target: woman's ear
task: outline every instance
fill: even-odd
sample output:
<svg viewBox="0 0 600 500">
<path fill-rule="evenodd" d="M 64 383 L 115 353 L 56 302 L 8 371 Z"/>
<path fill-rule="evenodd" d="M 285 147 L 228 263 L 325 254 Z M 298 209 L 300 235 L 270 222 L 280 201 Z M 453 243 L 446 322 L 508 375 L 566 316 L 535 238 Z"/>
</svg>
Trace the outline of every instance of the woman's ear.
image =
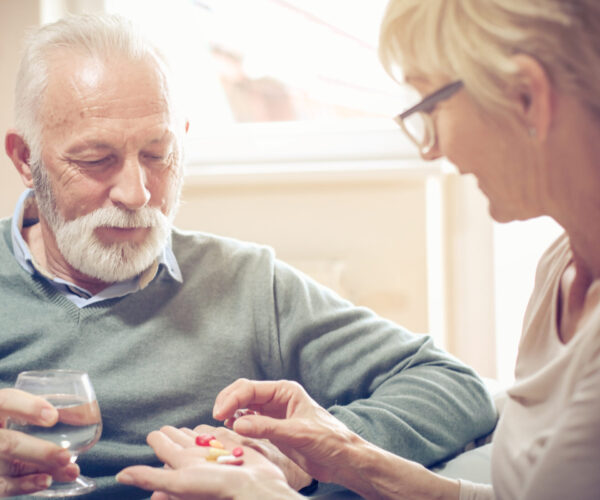
<svg viewBox="0 0 600 500">
<path fill-rule="evenodd" d="M 33 184 L 31 168 L 29 163 L 30 159 L 30 149 L 22 136 L 13 130 L 9 130 L 5 137 L 5 149 L 7 154 L 11 159 L 22 179 L 26 187 L 32 188 Z"/>
<path fill-rule="evenodd" d="M 518 83 L 513 94 L 519 112 L 524 125 L 527 129 L 530 136 L 542 141 L 546 140 L 554 112 L 554 97 L 552 84 L 543 66 L 533 57 L 523 54 L 519 54 L 512 57 L 518 68 Z"/>
</svg>

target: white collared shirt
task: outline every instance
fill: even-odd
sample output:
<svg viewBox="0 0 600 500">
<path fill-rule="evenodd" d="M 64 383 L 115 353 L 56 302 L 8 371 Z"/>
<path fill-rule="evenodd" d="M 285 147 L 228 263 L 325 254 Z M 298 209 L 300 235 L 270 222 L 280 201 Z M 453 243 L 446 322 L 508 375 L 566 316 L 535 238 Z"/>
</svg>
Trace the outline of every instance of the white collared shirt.
<svg viewBox="0 0 600 500">
<path fill-rule="evenodd" d="M 23 227 L 30 226 L 38 222 L 37 206 L 33 190 L 29 189 L 22 194 L 17 203 L 13 217 L 11 230 L 14 256 L 23 269 L 32 275 L 38 275 L 45 279 L 61 293 L 78 307 L 82 308 L 91 304 L 105 300 L 124 296 L 145 288 L 157 275 L 160 266 L 164 266 L 172 278 L 177 281 L 182 282 L 182 275 L 176 259 L 172 251 L 170 240 L 152 265 L 139 275 L 130 279 L 114 283 L 94 295 L 87 290 L 70 282 L 57 277 L 41 267 L 34 259 L 27 244 L 22 235 Z"/>
</svg>

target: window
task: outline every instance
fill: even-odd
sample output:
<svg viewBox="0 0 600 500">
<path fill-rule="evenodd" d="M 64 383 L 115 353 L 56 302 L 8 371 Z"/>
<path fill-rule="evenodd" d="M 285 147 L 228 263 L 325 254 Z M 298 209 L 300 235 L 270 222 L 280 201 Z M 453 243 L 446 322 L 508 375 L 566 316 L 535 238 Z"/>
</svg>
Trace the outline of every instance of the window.
<svg viewBox="0 0 600 500">
<path fill-rule="evenodd" d="M 242 157 L 247 167 L 268 164 L 280 167 L 289 162 L 297 169 L 299 160 L 321 161 L 357 159 L 375 156 L 385 160 L 402 157 L 416 158 L 416 152 L 397 129 L 390 117 L 416 98 L 413 91 L 394 82 L 383 70 L 377 57 L 377 35 L 386 0 L 173 0 L 168 2 L 152 0 L 105 0 L 105 10 L 128 16 L 143 27 L 169 55 L 181 77 L 191 125 L 189 134 L 188 161 L 190 168 L 231 167 L 240 165 Z"/>
<path fill-rule="evenodd" d="M 131 17 L 147 29 L 156 40 L 181 62 L 186 81 L 192 83 L 191 97 L 202 101 L 204 112 L 199 114 L 200 122 L 251 122 L 335 119 L 362 117 L 391 117 L 403 102 L 403 90 L 385 74 L 378 61 L 376 51 L 379 22 L 387 0 L 207 0 L 138 1 L 106 0 L 106 10 Z"/>
</svg>

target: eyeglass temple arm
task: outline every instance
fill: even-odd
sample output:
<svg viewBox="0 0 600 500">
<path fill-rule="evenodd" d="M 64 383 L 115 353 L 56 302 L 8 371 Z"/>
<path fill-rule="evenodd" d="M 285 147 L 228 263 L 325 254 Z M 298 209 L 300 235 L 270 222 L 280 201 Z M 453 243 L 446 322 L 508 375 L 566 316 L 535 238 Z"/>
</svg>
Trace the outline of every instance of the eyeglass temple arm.
<svg viewBox="0 0 600 500">
<path fill-rule="evenodd" d="M 426 111 L 431 109 L 436 103 L 448 98 L 458 90 L 463 84 L 462 80 L 458 80 L 447 85 L 432 94 L 428 95 L 419 103 L 398 115 L 396 119 L 402 119 L 411 114 L 418 111 Z"/>
</svg>

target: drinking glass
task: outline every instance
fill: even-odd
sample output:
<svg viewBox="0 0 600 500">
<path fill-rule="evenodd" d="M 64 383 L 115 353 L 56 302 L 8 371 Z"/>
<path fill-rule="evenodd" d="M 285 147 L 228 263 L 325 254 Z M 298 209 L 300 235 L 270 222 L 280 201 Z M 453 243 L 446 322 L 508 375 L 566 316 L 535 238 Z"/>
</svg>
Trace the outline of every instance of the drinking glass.
<svg viewBox="0 0 600 500">
<path fill-rule="evenodd" d="M 94 391 L 87 373 L 73 370 L 46 370 L 42 371 L 25 371 L 18 375 L 14 388 L 43 397 L 57 409 L 59 416 L 56 424 L 50 428 L 9 419 L 8 427 L 57 444 L 71 452 L 71 461 L 75 462 L 80 454 L 88 450 L 99 440 L 102 429 L 101 415 Z M 80 475 L 75 481 L 66 483 L 54 482 L 48 489 L 34 493 L 33 496 L 44 497 L 56 497 L 75 496 L 90 492 L 96 488 L 95 480 Z"/>
</svg>

